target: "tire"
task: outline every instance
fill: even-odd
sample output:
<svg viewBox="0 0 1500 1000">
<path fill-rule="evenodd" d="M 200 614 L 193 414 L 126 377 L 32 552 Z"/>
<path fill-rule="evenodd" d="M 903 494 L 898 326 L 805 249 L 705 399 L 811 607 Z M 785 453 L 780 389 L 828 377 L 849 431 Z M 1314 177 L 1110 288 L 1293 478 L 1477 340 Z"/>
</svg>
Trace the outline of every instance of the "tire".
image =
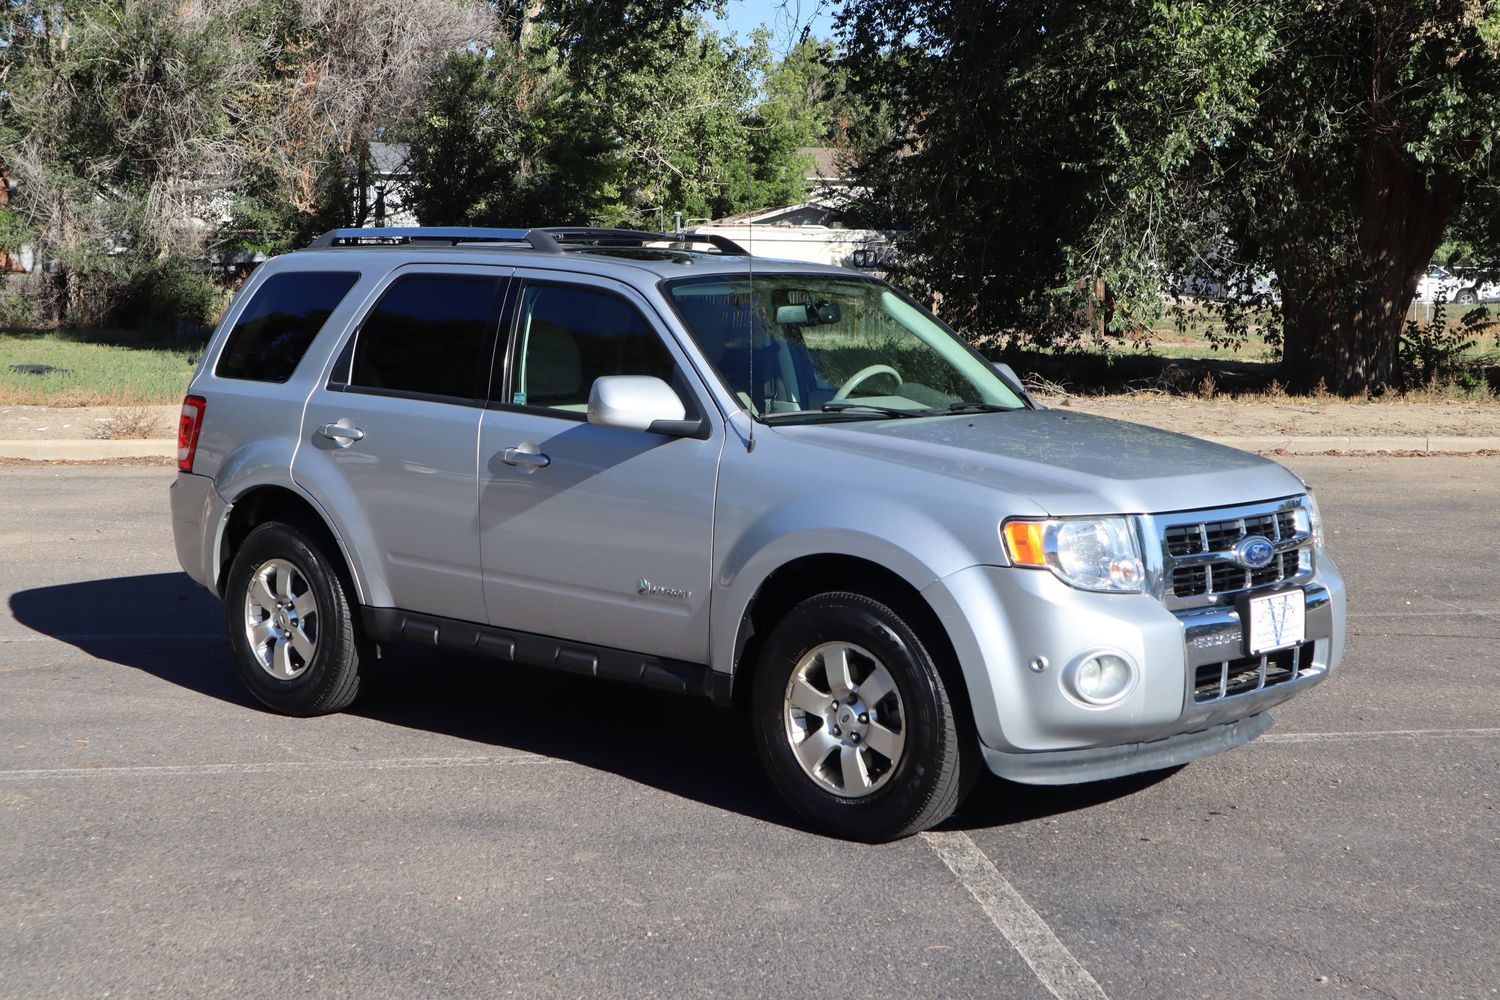
<svg viewBox="0 0 1500 1000">
<path fill-rule="evenodd" d="M 856 593 L 827 593 L 807 599 L 788 613 L 770 632 L 754 677 L 751 696 L 752 729 L 760 760 L 776 789 L 799 814 L 818 830 L 848 839 L 879 843 L 902 838 L 940 823 L 955 811 L 977 763 L 966 750 L 950 694 L 920 637 L 890 606 Z"/>
<path fill-rule="evenodd" d="M 227 577 L 224 602 L 229 644 L 236 668 L 247 689 L 265 706 L 286 715 L 309 716 L 341 711 L 355 700 L 360 687 L 363 641 L 357 630 L 348 590 L 336 567 L 317 541 L 292 524 L 269 522 L 252 530 L 235 555 Z"/>
<path fill-rule="evenodd" d="M 1465 289 L 1458 291 L 1455 297 L 1455 303 L 1465 305 L 1477 304 L 1478 300 L 1478 296 L 1475 289 Z"/>
</svg>

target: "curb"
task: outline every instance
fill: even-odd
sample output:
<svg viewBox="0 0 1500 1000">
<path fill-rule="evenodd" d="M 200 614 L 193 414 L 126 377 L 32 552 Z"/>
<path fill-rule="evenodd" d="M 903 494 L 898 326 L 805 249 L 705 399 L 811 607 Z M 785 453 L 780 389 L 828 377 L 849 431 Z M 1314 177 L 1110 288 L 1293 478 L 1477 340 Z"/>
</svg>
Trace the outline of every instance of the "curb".
<svg viewBox="0 0 1500 1000">
<path fill-rule="evenodd" d="M 81 439 L 41 439 L 26 441 L 0 441 L 0 458 L 13 458 L 37 460 L 91 461 L 121 458 L 177 457 L 177 443 L 176 439 L 129 439 L 107 440 Z"/>
<path fill-rule="evenodd" d="M 1469 454 L 1481 451 L 1500 451 L 1500 436 L 1477 437 L 1408 435 L 1375 437 L 1347 436 L 1234 436 L 1205 438 L 1212 442 L 1247 451 L 1295 455 L 1318 455 L 1334 452 Z M 44 439 L 29 441 L 0 441 L 0 458 L 28 459 L 42 461 L 95 461 L 122 458 L 174 458 L 178 452 L 176 439 L 105 440 L 81 439 Z"/>
<path fill-rule="evenodd" d="M 1323 454 L 1331 451 L 1350 452 L 1419 452 L 1437 454 L 1471 454 L 1475 452 L 1500 450 L 1500 436 L 1441 436 L 1399 435 L 1395 436 L 1271 436 L 1214 437 L 1206 440 L 1247 451 L 1310 455 Z"/>
</svg>

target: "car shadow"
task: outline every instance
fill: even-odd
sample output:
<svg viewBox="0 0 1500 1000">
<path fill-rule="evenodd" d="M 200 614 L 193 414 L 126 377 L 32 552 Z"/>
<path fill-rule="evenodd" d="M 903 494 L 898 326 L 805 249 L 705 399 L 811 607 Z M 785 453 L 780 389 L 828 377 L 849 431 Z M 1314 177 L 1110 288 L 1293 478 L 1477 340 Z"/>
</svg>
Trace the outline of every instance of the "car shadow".
<svg viewBox="0 0 1500 1000">
<path fill-rule="evenodd" d="M 800 829 L 807 828 L 772 789 L 759 768 L 745 715 L 697 699 L 512 664 L 473 655 L 407 644 L 386 651 L 351 713 L 384 724 L 446 735 L 474 743 L 566 760 L 754 819 Z M 25 590 L 10 596 L 10 611 L 21 625 L 69 644 L 99 660 L 139 670 L 161 680 L 246 710 L 264 711 L 237 678 L 224 637 L 223 606 L 180 572 L 94 580 Z M 1158 774 L 1058 789 L 1022 786 L 986 776 L 945 829 L 974 829 L 1019 823 L 1101 804 L 1162 780 Z"/>
</svg>

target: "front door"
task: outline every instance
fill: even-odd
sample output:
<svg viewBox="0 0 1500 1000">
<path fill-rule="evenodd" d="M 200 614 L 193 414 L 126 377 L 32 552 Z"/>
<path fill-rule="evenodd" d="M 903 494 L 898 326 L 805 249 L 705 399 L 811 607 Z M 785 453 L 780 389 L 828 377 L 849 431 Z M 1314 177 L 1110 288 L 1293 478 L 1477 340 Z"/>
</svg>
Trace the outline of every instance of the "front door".
<svg viewBox="0 0 1500 1000">
<path fill-rule="evenodd" d="M 509 374 L 482 418 L 479 447 L 480 523 L 485 595 L 491 622 L 497 626 L 698 663 L 708 663 L 708 605 L 711 579 L 714 491 L 723 430 L 707 419 L 702 437 L 676 437 L 596 426 L 586 420 L 587 403 L 593 380 L 608 374 L 654 375 L 674 386 L 690 416 L 703 416 L 704 395 L 677 347 L 654 329 L 647 304 L 635 291 L 604 280 L 571 275 L 565 284 L 544 272 L 519 271 L 511 331 Z"/>
<path fill-rule="evenodd" d="M 479 557 L 476 447 L 495 349 L 496 333 L 511 268 L 420 265 L 395 271 L 342 350 L 327 384 L 319 386 L 309 399 L 303 423 L 303 441 L 293 465 L 294 477 L 334 516 L 347 540 L 375 561 L 380 579 L 371 581 L 368 603 L 478 622 L 486 621 Z"/>
</svg>

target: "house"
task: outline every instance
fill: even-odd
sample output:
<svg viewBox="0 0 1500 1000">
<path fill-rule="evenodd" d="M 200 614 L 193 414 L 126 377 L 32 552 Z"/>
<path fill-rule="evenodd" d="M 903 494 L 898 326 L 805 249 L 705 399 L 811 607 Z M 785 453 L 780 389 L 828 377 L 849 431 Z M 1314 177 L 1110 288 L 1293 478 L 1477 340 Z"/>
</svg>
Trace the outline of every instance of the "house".
<svg viewBox="0 0 1500 1000">
<path fill-rule="evenodd" d="M 879 270 L 890 245 L 886 234 L 875 230 L 845 229 L 836 219 L 836 212 L 850 197 L 851 184 L 841 173 L 839 151 L 829 147 L 807 147 L 797 150 L 811 161 L 805 177 L 809 192 L 805 202 L 744 213 L 693 226 L 693 233 L 720 235 L 742 244 L 753 256 L 826 264 L 872 271 Z"/>
<path fill-rule="evenodd" d="M 384 227 L 411 227 L 419 224 L 414 212 L 406 206 L 413 175 L 411 146 L 405 143 L 369 142 L 366 165 L 358 182 L 356 216 L 361 226 Z"/>
</svg>

